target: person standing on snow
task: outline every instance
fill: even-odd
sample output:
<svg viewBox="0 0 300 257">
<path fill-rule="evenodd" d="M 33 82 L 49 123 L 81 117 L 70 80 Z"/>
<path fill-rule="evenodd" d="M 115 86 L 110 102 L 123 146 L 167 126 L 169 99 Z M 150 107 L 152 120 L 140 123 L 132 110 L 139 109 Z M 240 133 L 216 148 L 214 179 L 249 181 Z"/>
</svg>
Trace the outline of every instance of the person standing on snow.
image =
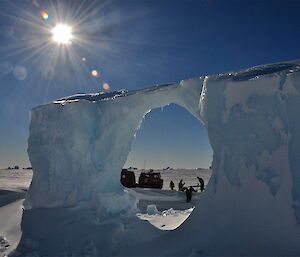
<svg viewBox="0 0 300 257">
<path fill-rule="evenodd" d="M 175 190 L 174 189 L 175 184 L 174 183 L 171 179 L 170 184 L 170 186 L 171 190 Z"/>
<path fill-rule="evenodd" d="M 179 192 L 180 191 L 184 191 L 184 187 L 185 183 L 184 184 L 182 179 L 181 179 L 178 185 Z"/>
<path fill-rule="evenodd" d="M 198 179 L 200 184 L 200 189 L 202 193 L 204 190 L 204 180 L 200 177 L 197 176 Z"/>
<path fill-rule="evenodd" d="M 192 197 L 192 192 L 196 192 L 196 190 L 191 186 L 185 190 L 186 194 L 186 201 L 187 203 L 191 201 Z"/>
</svg>

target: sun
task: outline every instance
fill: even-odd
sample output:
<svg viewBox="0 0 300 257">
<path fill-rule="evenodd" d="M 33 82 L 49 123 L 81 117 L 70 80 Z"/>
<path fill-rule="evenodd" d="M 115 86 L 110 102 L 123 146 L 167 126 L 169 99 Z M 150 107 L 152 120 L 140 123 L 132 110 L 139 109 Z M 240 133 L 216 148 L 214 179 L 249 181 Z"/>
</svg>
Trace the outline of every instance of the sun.
<svg viewBox="0 0 300 257">
<path fill-rule="evenodd" d="M 69 25 L 59 23 L 52 29 L 53 41 L 62 44 L 67 44 L 71 43 L 71 41 L 73 37 L 72 33 L 72 29 Z"/>
</svg>

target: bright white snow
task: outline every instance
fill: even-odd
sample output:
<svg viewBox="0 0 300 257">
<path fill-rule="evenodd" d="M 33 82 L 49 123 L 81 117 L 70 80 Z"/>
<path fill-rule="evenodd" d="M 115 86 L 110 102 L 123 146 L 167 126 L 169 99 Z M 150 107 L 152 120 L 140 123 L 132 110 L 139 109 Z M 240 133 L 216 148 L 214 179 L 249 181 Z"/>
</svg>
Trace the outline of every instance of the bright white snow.
<svg viewBox="0 0 300 257">
<path fill-rule="evenodd" d="M 148 221 L 154 226 L 159 229 L 164 230 L 173 230 L 180 226 L 189 216 L 192 212 L 194 208 L 191 208 L 183 211 L 177 210 L 175 210 L 171 208 L 162 212 L 158 211 L 155 205 L 148 205 L 147 212 L 148 213 L 144 214 L 138 213 L 137 215 L 140 219 Z"/>
<path fill-rule="evenodd" d="M 0 190 L 0 256 L 3 256 L 15 250 L 19 243 L 22 233 L 20 224 L 21 224 L 23 200 L 15 200 L 8 204 L 3 205 L 4 203 L 2 200 L 3 196 Z"/>
</svg>

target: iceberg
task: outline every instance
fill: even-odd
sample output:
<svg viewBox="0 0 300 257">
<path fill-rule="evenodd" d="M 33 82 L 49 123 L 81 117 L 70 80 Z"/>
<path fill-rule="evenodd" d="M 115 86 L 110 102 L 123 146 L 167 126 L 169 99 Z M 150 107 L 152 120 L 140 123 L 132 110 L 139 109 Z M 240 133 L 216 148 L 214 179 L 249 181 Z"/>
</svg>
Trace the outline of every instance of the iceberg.
<svg viewBox="0 0 300 257">
<path fill-rule="evenodd" d="M 24 205 L 28 213 L 40 208 L 96 208 L 101 215 L 101 222 L 116 217 L 134 217 L 137 211 L 137 197 L 124 190 L 119 180 L 120 172 L 130 151 L 131 145 L 137 131 L 146 114 L 153 109 L 173 103 L 186 109 L 206 126 L 213 153 L 213 174 L 206 190 L 188 219 L 177 230 L 166 232 L 150 232 L 149 226 L 143 240 L 133 247 L 126 247 L 127 251 L 118 254 L 132 256 L 136 255 L 163 256 L 242 255 L 297 255 L 300 251 L 300 119 L 298 111 L 300 107 L 300 60 L 259 66 L 235 72 L 205 76 L 189 80 L 184 80 L 177 84 L 159 85 L 141 90 L 129 91 L 124 90 L 110 93 L 79 94 L 59 99 L 33 109 L 31 113 L 30 136 L 28 142 L 28 153 L 33 169 L 33 178 Z M 144 229 L 145 223 L 134 223 L 135 231 Z M 149 247 L 154 243 L 158 248 Z M 116 244 L 121 247 L 121 241 Z"/>
<path fill-rule="evenodd" d="M 203 78 L 187 81 L 183 81 L 177 85 L 162 85 L 143 90 L 130 92 L 122 91 L 104 94 L 77 95 L 57 100 L 45 105 L 34 108 L 31 113 L 30 136 L 28 142 L 28 152 L 30 160 L 34 168 L 33 179 L 25 203 L 26 208 L 57 207 L 68 207 L 83 203 L 96 203 L 98 207 L 102 204 L 105 210 L 114 212 L 131 208 L 132 200 L 123 194 L 123 187 L 120 182 L 120 172 L 125 163 L 130 150 L 133 139 L 144 117 L 151 109 L 164 106 L 171 103 L 175 103 L 187 109 L 200 120 L 199 107 L 199 96 L 201 92 Z"/>
</svg>

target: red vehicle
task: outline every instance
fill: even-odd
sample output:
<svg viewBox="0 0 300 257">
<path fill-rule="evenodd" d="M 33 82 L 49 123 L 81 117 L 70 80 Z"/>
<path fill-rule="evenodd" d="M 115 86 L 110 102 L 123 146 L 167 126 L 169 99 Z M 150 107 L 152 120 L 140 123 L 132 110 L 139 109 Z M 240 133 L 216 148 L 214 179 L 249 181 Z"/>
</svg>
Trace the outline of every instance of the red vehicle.
<svg viewBox="0 0 300 257">
<path fill-rule="evenodd" d="M 161 175 L 160 172 L 153 172 L 153 169 L 148 172 L 143 172 L 140 174 L 138 184 L 136 182 L 135 177 L 135 173 L 132 171 L 126 169 L 122 169 L 121 176 L 120 181 L 121 179 L 121 183 L 124 187 L 131 188 L 135 187 L 146 188 L 155 188 L 162 189 L 163 185 L 163 179 L 161 179 Z"/>
<path fill-rule="evenodd" d="M 133 171 L 130 171 L 126 169 L 122 169 L 121 176 L 121 183 L 124 187 L 133 188 L 131 187 L 136 187 L 137 185 L 135 179 L 135 175 Z"/>
<path fill-rule="evenodd" d="M 160 172 L 153 172 L 153 170 L 148 171 L 150 172 L 143 172 L 140 174 L 138 186 L 141 188 L 155 188 L 162 189 L 163 185 L 163 179 L 161 179 L 161 175 Z"/>
</svg>

